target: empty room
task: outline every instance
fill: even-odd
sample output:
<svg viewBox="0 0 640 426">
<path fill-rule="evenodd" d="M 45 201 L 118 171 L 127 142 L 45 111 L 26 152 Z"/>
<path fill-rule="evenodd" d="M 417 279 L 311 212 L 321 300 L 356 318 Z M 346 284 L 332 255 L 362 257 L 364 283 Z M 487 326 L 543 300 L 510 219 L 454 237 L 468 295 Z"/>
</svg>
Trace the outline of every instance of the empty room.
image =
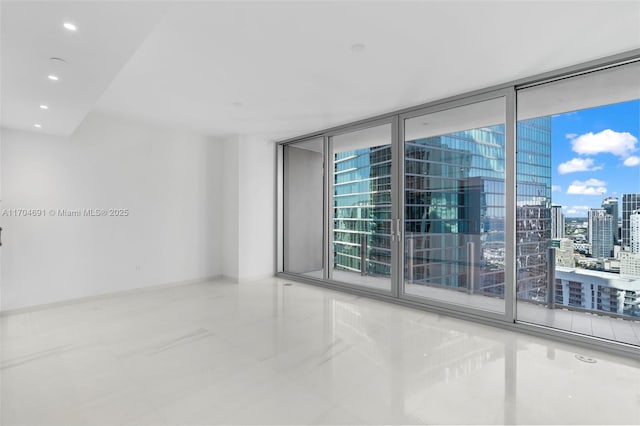
<svg viewBox="0 0 640 426">
<path fill-rule="evenodd" d="M 269 1 L 1 1 L 0 14 L 0 425 L 79 425 L 640 424 L 640 1 Z"/>
</svg>

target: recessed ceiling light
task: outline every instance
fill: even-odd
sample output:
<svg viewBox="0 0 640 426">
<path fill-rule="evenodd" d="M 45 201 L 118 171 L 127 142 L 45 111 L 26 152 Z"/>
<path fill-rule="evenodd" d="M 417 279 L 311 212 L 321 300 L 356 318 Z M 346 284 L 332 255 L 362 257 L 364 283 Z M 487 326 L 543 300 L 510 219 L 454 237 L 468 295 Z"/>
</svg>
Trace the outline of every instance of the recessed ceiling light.
<svg viewBox="0 0 640 426">
<path fill-rule="evenodd" d="M 48 78 L 53 81 L 58 81 L 59 79 L 59 77 L 55 75 L 51 74 L 52 75 L 48 75 Z"/>
<path fill-rule="evenodd" d="M 360 43 L 355 43 L 357 44 L 353 44 L 350 48 L 351 52 L 358 53 L 363 52 L 366 48 L 366 46 L 364 44 Z"/>
<path fill-rule="evenodd" d="M 49 107 L 48 106 L 43 104 L 44 105 L 40 105 L 40 109 L 47 110 L 48 110 Z"/>
<path fill-rule="evenodd" d="M 37 123 L 33 125 L 35 126 L 33 127 L 37 128 L 41 128 L 42 126 L 41 124 Z"/>
<path fill-rule="evenodd" d="M 64 28 L 65 28 L 70 31 L 76 31 L 77 29 L 76 25 L 73 25 L 75 24 L 68 22 L 66 22 L 63 24 Z"/>
</svg>

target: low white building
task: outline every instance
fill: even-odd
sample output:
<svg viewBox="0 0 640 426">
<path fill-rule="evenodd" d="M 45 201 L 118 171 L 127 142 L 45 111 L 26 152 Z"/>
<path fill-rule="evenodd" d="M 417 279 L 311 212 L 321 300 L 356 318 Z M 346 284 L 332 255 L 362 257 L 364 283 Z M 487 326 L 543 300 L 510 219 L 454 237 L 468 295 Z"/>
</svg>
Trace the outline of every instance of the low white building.
<svg viewBox="0 0 640 426">
<path fill-rule="evenodd" d="M 617 274 L 576 268 L 556 267 L 555 274 L 555 304 L 560 305 L 578 307 L 593 310 L 640 317 L 640 278 L 628 277 L 623 277 Z"/>
</svg>

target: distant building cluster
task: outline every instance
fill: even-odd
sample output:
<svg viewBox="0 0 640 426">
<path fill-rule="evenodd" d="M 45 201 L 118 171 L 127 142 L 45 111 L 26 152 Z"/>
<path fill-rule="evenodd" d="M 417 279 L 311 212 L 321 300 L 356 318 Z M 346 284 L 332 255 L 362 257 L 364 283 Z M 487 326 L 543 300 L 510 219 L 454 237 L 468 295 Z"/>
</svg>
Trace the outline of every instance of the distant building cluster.
<svg viewBox="0 0 640 426">
<path fill-rule="evenodd" d="M 560 206 L 552 206 L 552 238 L 570 238 L 573 243 L 573 249 L 577 253 L 574 266 L 595 267 L 608 271 L 618 272 L 623 267 L 622 263 L 630 264 L 635 262 L 635 256 L 629 254 L 640 255 L 640 194 L 624 194 L 622 198 L 622 210 L 619 209 L 618 198 L 610 197 L 604 199 L 600 208 L 589 208 L 586 224 L 566 223 Z M 629 270 L 627 264 L 624 270 Z M 619 215 L 621 211 L 621 221 Z"/>
<path fill-rule="evenodd" d="M 622 209 L 619 211 L 618 198 L 612 197 L 604 199 L 600 208 L 589 209 L 586 222 L 572 220 L 566 223 L 559 206 L 552 206 L 552 218 L 554 238 L 551 246 L 555 248 L 555 293 L 556 303 L 564 305 L 623 315 L 640 316 L 640 194 L 623 194 L 622 199 Z M 562 224 L 563 229 L 556 229 Z"/>
</svg>

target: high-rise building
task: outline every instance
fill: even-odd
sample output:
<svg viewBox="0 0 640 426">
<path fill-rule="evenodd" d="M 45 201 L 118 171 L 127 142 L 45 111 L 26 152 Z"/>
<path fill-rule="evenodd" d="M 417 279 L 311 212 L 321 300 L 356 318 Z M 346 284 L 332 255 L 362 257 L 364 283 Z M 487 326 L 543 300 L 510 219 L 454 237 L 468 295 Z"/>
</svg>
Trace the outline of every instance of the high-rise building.
<svg viewBox="0 0 640 426">
<path fill-rule="evenodd" d="M 629 223 L 630 221 L 630 233 L 629 231 L 630 238 L 630 242 L 629 247 L 631 252 L 640 254 L 640 209 L 633 212 L 630 216 Z"/>
<path fill-rule="evenodd" d="M 591 251 L 592 257 L 603 258 L 611 257 L 613 249 L 613 217 L 603 209 L 590 209 L 589 214 L 589 226 L 591 230 Z"/>
<path fill-rule="evenodd" d="M 550 245 L 551 223 L 549 206 L 542 201 L 536 205 L 530 205 L 516 206 L 516 236 L 517 240 L 516 255 L 517 281 L 517 296 L 528 300 L 541 298 L 546 291 L 548 263 L 548 249 Z"/>
<path fill-rule="evenodd" d="M 503 295 L 505 278 L 505 221 L 504 126 L 498 125 L 405 141 L 405 279 L 410 283 L 462 289 L 479 293 Z M 387 145 L 336 153 L 334 160 L 334 209 L 334 268 L 373 275 L 389 276 L 391 268 L 390 207 L 391 147 Z M 526 137 L 532 152 L 518 161 L 519 204 L 517 214 L 519 286 L 526 291 L 537 286 L 546 286 L 546 252 L 551 234 L 550 196 L 551 190 L 551 163 L 550 159 L 551 117 L 542 117 L 519 123 L 519 139 Z M 531 175 L 531 170 L 544 170 L 544 175 Z M 361 251 L 366 246 L 365 263 Z"/>
<path fill-rule="evenodd" d="M 632 193 L 628 194 L 623 194 L 622 199 L 622 224 L 621 233 L 622 245 L 628 248 L 630 244 L 630 216 L 633 211 L 640 209 L 640 193 Z"/>
<path fill-rule="evenodd" d="M 593 236 L 592 224 L 593 222 L 593 217 L 596 213 L 598 209 L 590 209 L 587 213 L 587 238 L 590 244 L 592 242 Z"/>
<path fill-rule="evenodd" d="M 504 126 L 493 126 L 444 135 L 413 140 L 405 142 L 405 237 L 408 253 L 407 280 L 413 283 L 453 288 L 462 288 L 472 292 L 504 294 L 504 174 L 496 160 L 504 146 Z"/>
<path fill-rule="evenodd" d="M 551 210 L 551 238 L 564 238 L 564 225 L 565 227 L 564 215 L 562 211 L 562 206 L 558 205 L 552 205 Z"/>
<path fill-rule="evenodd" d="M 619 236 L 618 232 L 619 224 L 619 220 L 618 197 L 608 197 L 603 200 L 602 204 L 602 208 L 609 214 L 613 217 L 613 235 L 614 245 L 619 245 Z"/>
<path fill-rule="evenodd" d="M 549 268 L 547 257 L 551 234 L 551 116 L 518 121 L 517 126 L 517 137 L 518 155 L 516 168 L 518 188 L 516 202 L 516 259 L 517 277 L 516 298 L 536 301 L 545 297 L 547 286 L 547 272 Z"/>
<path fill-rule="evenodd" d="M 334 268 L 371 275 L 389 276 L 391 270 L 391 239 L 390 235 L 391 207 L 391 147 L 386 145 L 376 147 L 356 149 L 357 150 L 336 153 L 334 160 L 334 207 L 335 211 L 333 244 L 334 250 Z"/>
<path fill-rule="evenodd" d="M 516 293 L 517 299 L 538 300 L 546 295 L 548 262 L 547 258 L 551 235 L 551 116 L 517 121 L 517 144 L 518 148 L 517 165 L 517 183 L 516 232 L 517 245 L 516 250 L 517 285 Z"/>
</svg>

